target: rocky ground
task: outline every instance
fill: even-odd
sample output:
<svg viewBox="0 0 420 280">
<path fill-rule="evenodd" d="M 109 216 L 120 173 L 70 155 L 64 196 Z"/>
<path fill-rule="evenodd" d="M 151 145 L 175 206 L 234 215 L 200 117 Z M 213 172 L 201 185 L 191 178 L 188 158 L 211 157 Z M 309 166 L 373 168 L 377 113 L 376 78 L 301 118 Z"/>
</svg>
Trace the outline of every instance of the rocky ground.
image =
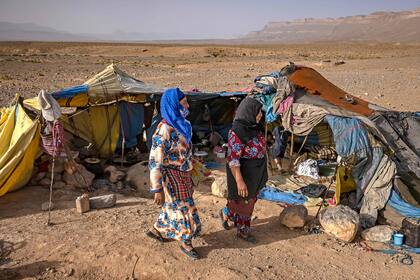
<svg viewBox="0 0 420 280">
<path fill-rule="evenodd" d="M 55 209 L 52 213 L 52 226 L 46 226 L 47 214 L 41 210 L 41 204 L 49 199 L 47 187 L 29 186 L 19 191 L 0 197 L 0 279 L 129 279 L 133 276 L 139 279 L 417 279 L 420 274 L 420 257 L 414 254 L 412 266 L 401 265 L 395 257 L 382 253 L 363 249 L 358 241 L 349 244 L 338 241 L 326 234 L 309 234 L 303 230 L 291 230 L 280 224 L 279 217 L 283 209 L 280 205 L 264 201 L 257 202 L 253 226 L 255 235 L 259 242 L 253 246 L 235 238 L 233 231 L 224 231 L 218 222 L 218 211 L 225 203 L 224 199 L 211 196 L 210 181 L 199 185 L 195 198 L 204 227 L 202 235 L 194 242 L 203 259 L 192 262 L 180 253 L 177 243 L 159 244 L 147 238 L 143 233 L 154 221 L 159 211 L 150 199 L 142 197 L 135 192 L 118 192 L 117 206 L 111 208 L 91 211 L 81 215 L 75 212 L 74 200 L 83 190 L 63 187 L 54 191 Z M 399 110 L 420 110 L 420 47 L 415 45 L 331 45 L 211 46 L 96 44 L 26 43 L 1 43 L 0 48 L 0 78 L 1 104 L 6 106 L 17 92 L 32 97 L 41 89 L 53 90 L 82 83 L 110 63 L 117 63 L 121 69 L 142 80 L 164 86 L 179 86 L 184 89 L 197 88 L 206 91 L 237 90 L 251 84 L 255 76 L 280 69 L 290 60 L 313 67 L 334 83 L 351 93 L 381 105 Z M 375 248 L 384 248 L 381 244 L 368 243 Z M 335 66 L 333 62 L 343 60 L 345 64 Z M 311 207 L 309 221 L 317 209 Z"/>
</svg>

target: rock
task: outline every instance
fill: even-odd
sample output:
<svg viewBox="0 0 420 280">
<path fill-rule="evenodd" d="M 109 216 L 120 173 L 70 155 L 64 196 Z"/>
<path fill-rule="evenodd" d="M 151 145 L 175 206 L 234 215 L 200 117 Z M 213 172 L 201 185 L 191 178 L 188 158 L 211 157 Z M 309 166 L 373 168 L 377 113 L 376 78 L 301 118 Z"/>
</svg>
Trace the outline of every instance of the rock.
<svg viewBox="0 0 420 280">
<path fill-rule="evenodd" d="M 284 225 L 289 228 L 300 228 L 304 226 L 306 222 L 308 214 L 307 208 L 302 205 L 295 205 L 285 208 L 280 215 L 280 222 Z"/>
<path fill-rule="evenodd" d="M 92 209 L 99 209 L 112 207 L 116 204 L 117 196 L 114 194 L 109 194 L 111 195 L 106 195 L 89 198 L 89 202 L 91 210 Z"/>
<path fill-rule="evenodd" d="M 64 170 L 64 161 L 61 159 L 57 159 L 55 160 L 54 169 L 54 173 L 62 173 Z M 52 171 L 52 162 L 51 162 L 48 167 L 48 172 L 51 173 Z"/>
<path fill-rule="evenodd" d="M 71 277 L 74 273 L 74 269 L 73 268 L 69 268 L 66 274 L 64 275 L 67 277 Z"/>
<path fill-rule="evenodd" d="M 45 178 L 46 176 L 46 172 L 39 172 L 33 177 L 34 181 L 38 182 Z"/>
<path fill-rule="evenodd" d="M 361 234 L 361 236 L 364 240 L 377 242 L 381 242 L 385 243 L 391 240 L 391 237 L 394 231 L 390 226 L 386 225 L 380 225 L 364 230 Z"/>
<path fill-rule="evenodd" d="M 69 174 L 73 174 L 73 173 L 77 172 L 77 164 L 76 164 L 66 161 L 64 164 L 64 168 L 65 172 Z"/>
<path fill-rule="evenodd" d="M 42 203 L 41 207 L 42 211 L 48 211 L 49 207 L 49 202 L 45 202 L 43 203 Z M 54 207 L 54 205 L 51 201 L 51 211 Z"/>
<path fill-rule="evenodd" d="M 107 174 L 109 174 L 109 181 L 112 183 L 116 183 L 121 180 L 124 179 L 125 175 L 125 173 L 124 172 L 119 170 L 117 167 L 110 165 L 104 169 L 104 173 Z"/>
<path fill-rule="evenodd" d="M 353 210 L 347 206 L 339 205 L 334 207 L 328 208 L 320 215 L 319 220 L 322 227 L 324 228 L 325 232 L 337 238 L 346 242 L 350 242 L 353 241 L 357 233 L 359 225 L 359 217 L 357 213 Z"/>
<path fill-rule="evenodd" d="M 141 194 L 140 195 L 148 197 L 150 194 L 149 190 L 150 186 L 150 175 L 148 167 L 148 162 L 141 162 L 132 166 L 128 169 L 126 178 L 126 182 L 136 187 L 137 191 Z"/>
<path fill-rule="evenodd" d="M 106 179 L 97 179 L 93 181 L 92 187 L 96 189 L 107 189 L 112 186 L 114 186 L 116 188 L 115 184 L 112 183 Z"/>
<path fill-rule="evenodd" d="M 213 195 L 224 198 L 227 198 L 228 194 L 227 181 L 226 176 L 217 176 L 211 186 L 211 190 Z"/>
<path fill-rule="evenodd" d="M 67 185 L 62 181 L 56 181 L 55 183 L 54 181 L 53 188 L 54 189 L 61 189 L 65 187 Z"/>
<path fill-rule="evenodd" d="M 76 167 L 76 172 L 72 174 L 70 174 L 66 171 L 63 176 L 63 181 L 68 185 L 76 187 L 83 188 L 89 187 L 91 186 L 94 179 L 95 175 L 87 170 L 86 169 L 83 165 L 77 164 Z"/>
<path fill-rule="evenodd" d="M 55 171 L 54 176 L 54 182 L 61 181 L 62 179 L 62 174 L 60 173 L 56 173 Z M 52 173 L 48 172 L 46 174 L 46 178 L 51 179 Z"/>
<path fill-rule="evenodd" d="M 39 181 L 39 184 L 42 186 L 50 186 L 51 182 L 50 178 L 43 178 L 43 179 Z"/>
</svg>

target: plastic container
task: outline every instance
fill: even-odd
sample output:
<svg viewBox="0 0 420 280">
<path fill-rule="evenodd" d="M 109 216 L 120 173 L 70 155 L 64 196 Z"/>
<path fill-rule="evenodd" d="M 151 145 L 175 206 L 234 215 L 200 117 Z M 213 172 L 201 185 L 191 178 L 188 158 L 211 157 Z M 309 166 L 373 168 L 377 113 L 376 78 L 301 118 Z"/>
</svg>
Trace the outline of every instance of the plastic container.
<svg viewBox="0 0 420 280">
<path fill-rule="evenodd" d="M 403 244 L 404 238 L 404 234 L 399 233 L 395 233 L 392 235 L 393 245 L 398 246 L 402 246 Z"/>
</svg>

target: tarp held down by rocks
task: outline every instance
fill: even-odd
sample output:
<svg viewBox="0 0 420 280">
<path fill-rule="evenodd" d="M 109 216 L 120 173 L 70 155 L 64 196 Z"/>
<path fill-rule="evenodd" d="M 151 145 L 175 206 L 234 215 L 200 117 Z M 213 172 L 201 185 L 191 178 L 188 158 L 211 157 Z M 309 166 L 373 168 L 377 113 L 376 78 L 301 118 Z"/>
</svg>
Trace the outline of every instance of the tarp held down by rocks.
<svg viewBox="0 0 420 280">
<path fill-rule="evenodd" d="M 384 207 L 389 198 L 391 189 L 400 187 L 393 182 L 396 174 L 404 174 L 404 182 L 409 188 L 405 195 L 411 197 L 419 202 L 420 184 L 420 172 L 418 146 L 419 140 L 415 131 L 420 127 L 420 121 L 407 116 L 403 116 L 398 112 L 392 112 L 351 95 L 334 85 L 312 68 L 296 65 L 292 63 L 279 71 L 257 77 L 254 81 L 255 85 L 251 93 L 263 104 L 266 111 L 266 121 L 271 122 L 279 121 L 285 130 L 296 136 L 307 136 L 319 125 L 327 122 L 333 132 L 335 149 L 343 162 L 351 167 L 351 174 L 357 186 L 357 201 L 362 214 L 361 220 L 362 226 L 369 227 L 376 221 L 377 211 Z M 407 113 L 411 116 L 415 113 Z"/>
<path fill-rule="evenodd" d="M 370 210 L 375 211 L 385 203 L 389 195 L 389 189 L 393 184 L 398 191 L 398 185 L 393 183 L 395 166 L 399 174 L 403 174 L 405 184 L 408 190 L 404 195 L 411 195 L 413 199 L 419 201 L 420 188 L 419 145 L 418 133 L 420 124 L 413 114 L 399 115 L 351 95 L 334 85 L 312 68 L 290 64 L 279 71 L 257 77 L 255 81 L 258 92 L 252 94 L 263 102 L 267 117 L 274 121 L 278 115 L 285 129 L 296 136 L 305 137 L 321 124 L 328 124 L 331 129 L 336 147 L 346 157 L 354 156 L 355 169 L 352 174 L 359 190 L 366 197 L 379 197 L 380 201 L 366 204 L 362 197 L 358 199 Z M 135 143 L 137 134 L 141 132 L 144 123 L 149 122 L 145 117 L 145 105 L 157 103 L 165 88 L 150 85 L 128 75 L 112 64 L 102 71 L 81 85 L 57 91 L 52 94 L 64 111 L 69 110 L 61 119 L 67 131 L 93 144 L 100 156 L 108 159 L 123 142 L 130 146 Z M 18 182 L 12 182 L 9 175 L 20 170 L 22 164 L 33 163 L 35 141 L 39 141 L 38 122 L 29 118 L 22 122 L 20 129 L 11 130 L 11 123 L 6 121 L 13 110 L 22 119 L 23 111 L 19 105 L 13 109 L 9 108 L 2 111 L 0 140 L 7 139 L 0 143 L 0 179 L 2 183 L 2 193 L 15 189 L 28 181 L 24 176 Z M 196 92 L 187 94 L 190 104 L 191 118 L 194 132 L 208 132 L 215 129 L 226 132 L 231 124 L 236 106 L 247 93 L 243 92 L 222 92 L 213 93 Z M 39 112 L 39 106 L 36 99 L 28 99 L 24 101 L 25 107 Z M 387 173 L 387 182 L 379 180 L 378 172 Z M 10 181 L 10 188 L 3 187 Z M 19 121 L 12 125 L 19 127 Z M 18 153 L 16 145 L 21 145 Z M 373 210 L 368 205 L 375 205 Z M 368 173 L 370 176 L 360 176 Z"/>
</svg>

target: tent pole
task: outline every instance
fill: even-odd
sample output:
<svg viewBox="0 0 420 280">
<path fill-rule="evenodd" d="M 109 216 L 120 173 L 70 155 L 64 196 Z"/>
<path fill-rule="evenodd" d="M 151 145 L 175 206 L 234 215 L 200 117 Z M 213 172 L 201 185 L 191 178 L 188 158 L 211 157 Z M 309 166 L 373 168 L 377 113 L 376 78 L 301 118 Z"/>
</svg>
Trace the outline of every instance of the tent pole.
<svg viewBox="0 0 420 280">
<path fill-rule="evenodd" d="M 306 142 L 308 138 L 308 135 L 310 134 L 307 134 L 304 139 L 303 143 L 302 143 L 300 148 L 298 152 L 298 155 L 300 155 L 300 153 L 306 143 Z"/>
<path fill-rule="evenodd" d="M 290 149 L 289 162 L 289 170 L 290 172 L 293 168 L 293 157 L 294 141 L 294 135 L 292 131 L 291 138 L 291 145 Z"/>
<path fill-rule="evenodd" d="M 54 154 L 52 162 L 51 179 L 49 191 L 50 191 L 49 196 L 48 213 L 47 226 L 51 226 L 53 224 L 50 222 L 51 214 L 52 196 L 53 188 L 54 178 L 55 160 L 55 150 L 56 148 L 54 146 Z"/>
<path fill-rule="evenodd" d="M 266 149 L 266 155 L 268 164 L 267 167 L 268 170 L 270 175 L 273 175 L 274 172 L 273 169 L 270 157 L 269 156 L 269 150 L 267 148 L 267 144 L 268 128 L 268 124 L 266 121 L 265 126 L 265 133 Z"/>
</svg>

